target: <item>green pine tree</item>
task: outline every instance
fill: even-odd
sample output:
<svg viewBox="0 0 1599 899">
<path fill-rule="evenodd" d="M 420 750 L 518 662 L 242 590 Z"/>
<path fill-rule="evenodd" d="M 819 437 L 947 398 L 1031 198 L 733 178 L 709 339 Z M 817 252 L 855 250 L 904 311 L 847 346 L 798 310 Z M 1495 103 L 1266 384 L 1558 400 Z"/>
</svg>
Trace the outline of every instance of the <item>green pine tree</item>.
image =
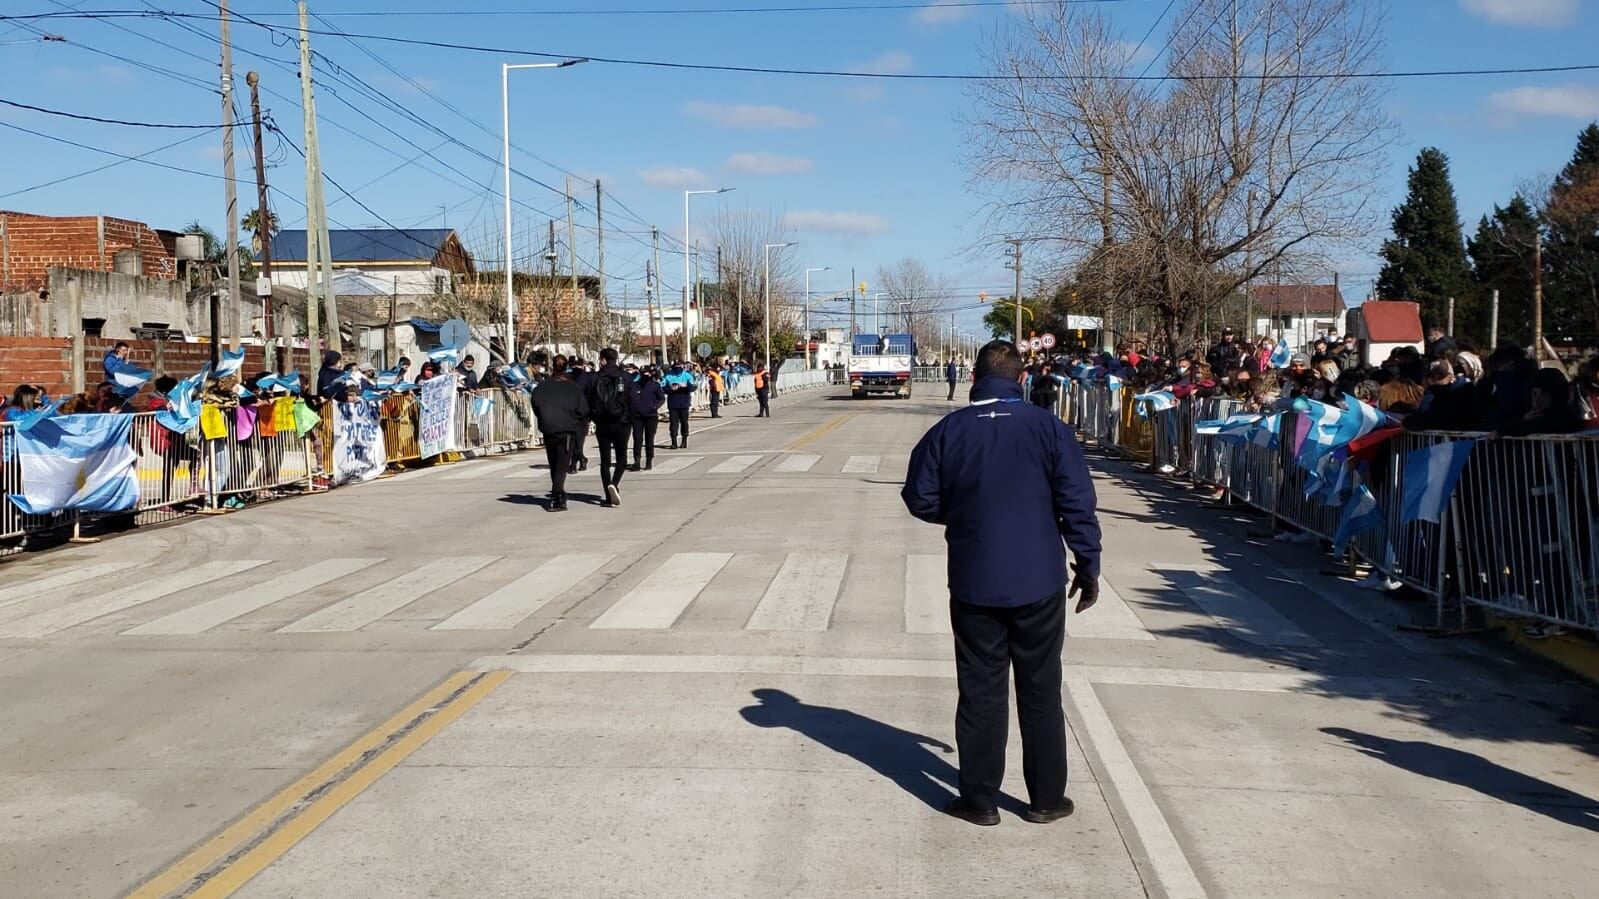
<svg viewBox="0 0 1599 899">
<path fill-rule="evenodd" d="M 1477 296 L 1467 259 L 1456 198 L 1450 181 L 1447 156 L 1435 147 L 1422 150 L 1409 174 L 1407 200 L 1393 212 L 1393 239 L 1386 241 L 1382 250 L 1385 263 L 1378 278 L 1377 293 L 1384 299 L 1412 300 L 1421 304 L 1424 325 L 1446 327 L 1448 297 L 1455 297 L 1457 322 L 1478 319 Z"/>
<path fill-rule="evenodd" d="M 1548 226 L 1548 238 L 1545 254 L 1549 274 L 1545 294 L 1545 332 L 1552 337 L 1570 337 L 1583 346 L 1599 342 L 1599 124 L 1591 124 L 1579 135 L 1575 152 L 1552 186 L 1545 216 Z"/>
<path fill-rule="evenodd" d="M 1486 348 L 1489 336 L 1489 302 L 1493 291 L 1498 289 L 1500 297 L 1498 338 L 1501 345 L 1530 346 L 1532 341 L 1533 260 L 1534 245 L 1540 224 L 1536 212 L 1523 196 L 1517 195 L 1504 207 L 1495 207 L 1493 214 L 1482 218 L 1475 234 L 1468 242 L 1468 250 L 1474 266 L 1474 275 L 1484 298 L 1479 315 L 1474 314 L 1469 321 L 1461 319 L 1457 307 L 1457 328 Z"/>
</svg>

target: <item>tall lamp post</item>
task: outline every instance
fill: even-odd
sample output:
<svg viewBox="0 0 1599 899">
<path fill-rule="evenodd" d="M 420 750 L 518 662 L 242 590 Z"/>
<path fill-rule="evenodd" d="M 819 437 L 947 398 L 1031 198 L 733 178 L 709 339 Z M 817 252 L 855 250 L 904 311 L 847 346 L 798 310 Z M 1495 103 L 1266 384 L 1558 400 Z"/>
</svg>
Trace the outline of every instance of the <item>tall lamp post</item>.
<svg viewBox="0 0 1599 899">
<path fill-rule="evenodd" d="M 521 64 L 502 64 L 502 154 L 504 185 L 505 300 L 506 308 L 506 325 L 505 340 L 506 364 L 513 364 L 516 360 L 515 343 L 515 308 L 513 262 L 513 226 L 509 123 L 508 76 L 511 70 L 564 68 L 589 61 L 581 57 L 557 62 Z"/>
<path fill-rule="evenodd" d="M 770 266 L 770 251 L 774 248 L 778 249 L 795 246 L 794 242 L 787 242 L 776 244 L 765 244 L 763 250 L 764 280 L 764 329 L 765 363 L 770 373 L 772 364 L 770 319 L 771 313 Z"/>
<path fill-rule="evenodd" d="M 689 328 L 690 307 L 691 285 L 691 271 L 690 248 L 692 244 L 690 233 L 690 201 L 694 196 L 723 194 L 735 188 L 719 188 L 704 190 L 684 190 L 684 257 L 685 277 L 682 304 L 682 361 L 686 363 L 693 358 L 690 343 L 692 338 Z M 663 348 L 665 343 L 663 333 Z"/>
<path fill-rule="evenodd" d="M 804 336 L 805 346 L 805 371 L 811 370 L 811 321 L 810 317 L 811 307 L 811 298 L 810 275 L 814 272 L 824 272 L 829 271 L 830 267 L 823 267 L 809 268 L 805 269 L 805 332 Z"/>
</svg>

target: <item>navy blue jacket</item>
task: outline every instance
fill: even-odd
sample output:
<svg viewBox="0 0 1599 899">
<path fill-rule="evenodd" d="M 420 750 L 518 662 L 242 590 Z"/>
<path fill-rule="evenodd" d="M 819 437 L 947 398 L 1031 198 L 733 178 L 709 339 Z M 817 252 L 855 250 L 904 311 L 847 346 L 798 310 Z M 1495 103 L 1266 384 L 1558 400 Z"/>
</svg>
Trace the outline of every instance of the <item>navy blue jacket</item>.
<svg viewBox="0 0 1599 899">
<path fill-rule="evenodd" d="M 959 369 L 955 361 L 951 360 L 946 364 L 946 379 L 949 384 L 954 384 L 958 383 L 959 377 Z"/>
<path fill-rule="evenodd" d="M 951 597 L 960 602 L 985 606 L 1018 607 L 1044 600 L 1065 589 L 1067 580 L 1062 538 L 1074 554 L 1077 576 L 1098 579 L 1102 541 L 1091 474 L 1071 429 L 1047 410 L 1023 401 L 1021 385 L 1003 378 L 984 377 L 971 390 L 972 405 L 949 414 L 929 430 L 912 453 L 902 498 L 913 517 L 945 527 Z"/>
<path fill-rule="evenodd" d="M 636 391 L 633 396 L 635 418 L 642 419 L 655 418 L 665 399 L 665 395 L 659 383 L 651 378 L 640 377 L 636 382 Z"/>
</svg>

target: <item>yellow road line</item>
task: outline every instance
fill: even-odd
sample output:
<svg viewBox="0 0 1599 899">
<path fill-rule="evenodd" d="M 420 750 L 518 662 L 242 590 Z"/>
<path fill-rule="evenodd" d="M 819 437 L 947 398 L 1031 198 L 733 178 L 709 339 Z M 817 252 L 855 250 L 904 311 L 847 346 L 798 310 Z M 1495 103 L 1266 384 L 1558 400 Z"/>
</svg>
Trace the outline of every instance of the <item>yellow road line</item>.
<svg viewBox="0 0 1599 899">
<path fill-rule="evenodd" d="M 843 413 L 809 433 L 797 439 L 786 448 L 789 450 L 797 450 L 802 448 L 839 427 L 856 414 L 853 412 Z"/>
<path fill-rule="evenodd" d="M 128 899 L 153 899 L 179 891 L 181 895 L 219 896 L 231 893 L 298 842 L 341 807 L 505 681 L 512 672 L 498 671 L 482 674 L 466 671 L 453 674 L 395 715 L 262 804 L 131 893 Z M 249 846 L 248 850 L 191 891 L 186 889 L 197 877 Z M 419 719 L 424 719 L 399 738 L 393 738 Z M 392 740 L 392 744 L 373 757 L 367 756 Z M 340 781 L 336 779 L 354 765 L 354 771 Z"/>
</svg>

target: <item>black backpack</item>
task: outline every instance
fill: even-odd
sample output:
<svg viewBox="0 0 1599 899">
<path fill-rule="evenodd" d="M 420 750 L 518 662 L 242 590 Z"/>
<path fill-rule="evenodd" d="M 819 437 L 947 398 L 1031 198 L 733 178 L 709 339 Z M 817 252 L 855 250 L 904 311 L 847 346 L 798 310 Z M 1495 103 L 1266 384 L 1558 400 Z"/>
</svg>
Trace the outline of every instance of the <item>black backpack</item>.
<svg viewBox="0 0 1599 899">
<path fill-rule="evenodd" d="M 617 423 L 626 421 L 630 418 L 631 412 L 625 387 L 619 377 L 603 374 L 598 377 L 596 385 L 597 407 L 593 413 L 596 420 L 607 423 Z"/>
</svg>

